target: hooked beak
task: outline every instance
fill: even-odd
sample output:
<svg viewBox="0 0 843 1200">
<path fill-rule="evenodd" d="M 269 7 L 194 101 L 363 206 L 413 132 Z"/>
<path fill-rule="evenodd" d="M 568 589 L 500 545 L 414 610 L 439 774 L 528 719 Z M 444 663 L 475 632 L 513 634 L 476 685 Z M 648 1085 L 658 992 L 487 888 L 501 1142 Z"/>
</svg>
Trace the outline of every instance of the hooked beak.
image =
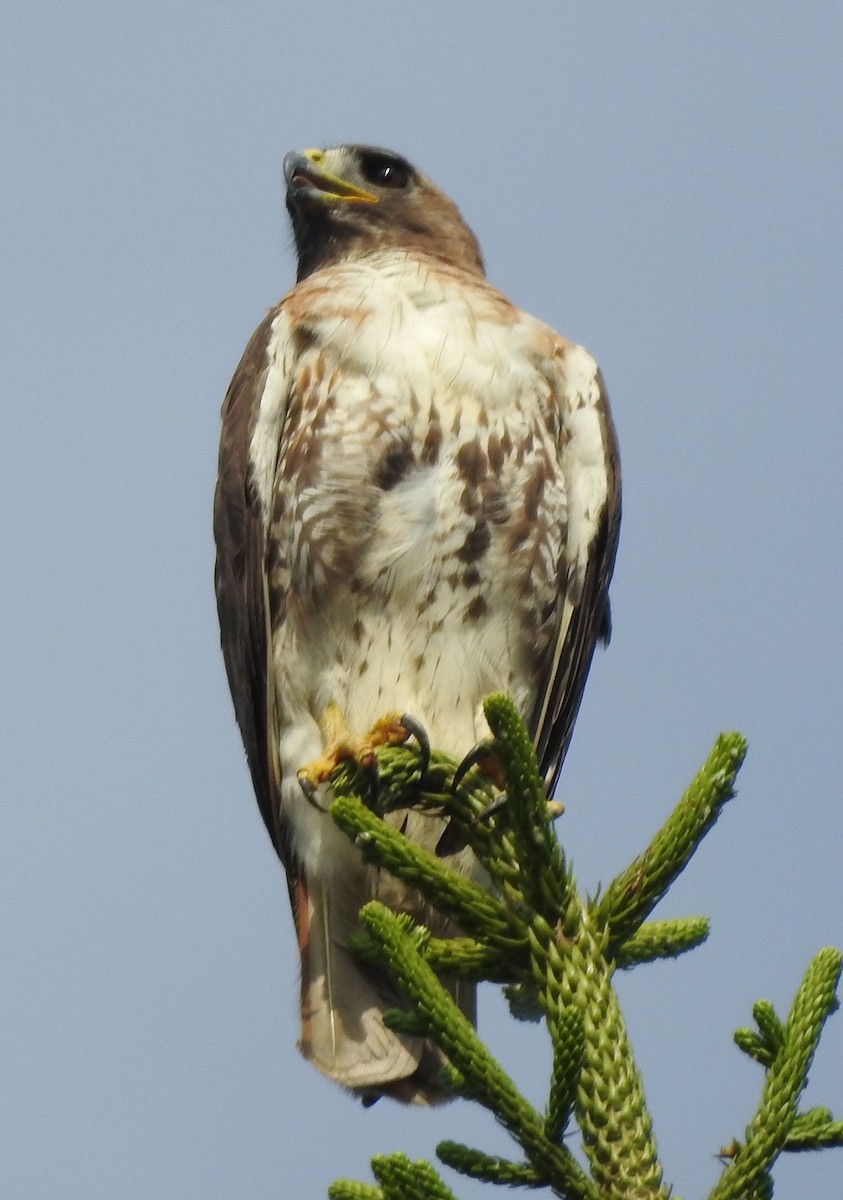
<svg viewBox="0 0 843 1200">
<path fill-rule="evenodd" d="M 323 150 L 309 149 L 302 152 L 291 152 L 285 156 L 283 164 L 284 175 L 287 186 L 287 199 L 295 205 L 302 200 L 329 203 L 337 202 L 371 204 L 378 203 L 378 197 L 327 172 L 321 165 L 325 156 Z"/>
</svg>

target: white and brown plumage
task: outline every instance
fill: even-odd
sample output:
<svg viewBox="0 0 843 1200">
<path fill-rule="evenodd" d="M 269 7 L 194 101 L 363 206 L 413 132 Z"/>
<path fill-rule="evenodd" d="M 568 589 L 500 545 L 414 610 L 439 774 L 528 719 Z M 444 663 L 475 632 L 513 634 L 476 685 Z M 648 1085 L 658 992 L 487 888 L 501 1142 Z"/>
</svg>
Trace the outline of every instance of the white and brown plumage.
<svg viewBox="0 0 843 1200">
<path fill-rule="evenodd" d="M 519 310 L 486 281 L 478 244 L 453 203 L 400 156 L 369 147 L 344 146 L 289 155 L 285 162 L 287 200 L 298 251 L 298 282 L 258 327 L 244 353 L 225 398 L 214 524 L 217 547 L 216 588 L 226 669 L 260 808 L 287 875 L 301 955 L 303 1052 L 323 1073 L 366 1097 L 387 1094 L 420 1103 L 438 1099 L 436 1048 L 385 1029 L 381 1011 L 395 1001 L 346 949 L 360 906 L 374 896 L 437 926 L 415 893 L 368 866 L 302 789 L 296 773 L 324 750 L 320 720 L 333 704 L 359 734 L 386 711 L 408 712 L 425 726 L 433 745 L 460 758 L 486 733 L 481 700 L 493 690 L 510 693 L 531 725 L 540 761 L 552 786 L 564 758 L 596 641 L 609 633 L 608 596 L 620 514 L 619 466 L 613 428 L 598 368 L 587 352 Z M 438 818 L 407 813 L 406 835 L 432 847 L 443 830 Z M 477 864 L 465 850 L 451 860 L 454 869 L 476 874 Z M 474 993 L 463 987 L 457 999 L 472 1014 Z"/>
</svg>

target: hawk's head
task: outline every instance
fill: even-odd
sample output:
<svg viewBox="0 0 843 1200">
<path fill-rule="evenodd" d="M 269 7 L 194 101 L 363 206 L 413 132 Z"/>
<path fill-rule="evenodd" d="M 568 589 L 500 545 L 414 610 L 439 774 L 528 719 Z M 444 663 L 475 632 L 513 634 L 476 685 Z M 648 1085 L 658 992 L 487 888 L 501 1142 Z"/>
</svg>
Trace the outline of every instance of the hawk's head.
<svg viewBox="0 0 843 1200">
<path fill-rule="evenodd" d="M 287 187 L 286 202 L 291 218 L 298 255 L 298 277 L 299 281 L 319 267 L 339 259 L 359 257 L 384 249 L 415 250 L 439 257 L 475 273 L 483 274 L 483 263 L 478 243 L 453 202 L 405 159 L 390 151 L 362 145 L 347 145 L 289 153 L 283 162 Z"/>
</svg>

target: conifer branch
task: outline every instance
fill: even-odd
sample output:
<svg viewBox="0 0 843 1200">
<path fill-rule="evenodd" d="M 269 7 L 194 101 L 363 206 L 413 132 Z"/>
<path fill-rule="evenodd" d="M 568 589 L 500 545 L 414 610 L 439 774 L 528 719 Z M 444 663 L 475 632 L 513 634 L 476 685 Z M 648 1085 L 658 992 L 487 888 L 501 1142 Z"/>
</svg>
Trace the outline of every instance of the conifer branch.
<svg viewBox="0 0 843 1200">
<path fill-rule="evenodd" d="M 566 1148 L 553 1145 L 545 1136 L 541 1117 L 523 1097 L 480 1040 L 473 1026 L 415 949 L 409 936 L 391 911 L 377 902 L 370 902 L 361 911 L 361 920 L 382 948 L 384 964 L 425 1024 L 427 1035 L 434 1038 L 446 1054 L 459 1077 L 458 1084 L 460 1090 L 492 1111 L 498 1120 L 522 1145 L 532 1166 L 544 1177 L 562 1187 L 573 1200 L 597 1200 L 598 1195 Z"/>
<path fill-rule="evenodd" d="M 788 1151 L 798 1151 L 813 1150 L 837 1147 L 843 1147 L 843 1120 L 834 1121 L 829 1109 L 815 1108 L 797 1116 L 786 1138 L 784 1149 Z"/>
<path fill-rule="evenodd" d="M 759 1026 L 759 1042 L 772 1052 L 765 1074 L 765 1082 L 757 1111 L 746 1131 L 745 1143 L 735 1149 L 732 1160 L 711 1195 L 711 1200 L 741 1200 L 748 1195 L 772 1193 L 771 1169 L 778 1155 L 785 1149 L 798 1119 L 797 1107 L 824 1024 L 836 1004 L 835 990 L 840 977 L 843 956 L 835 949 L 827 948 L 818 952 L 809 966 L 784 1025 L 779 1022 L 768 1002 L 758 1002 L 753 1009 Z M 803 1121 L 797 1129 L 796 1142 L 802 1150 L 809 1147 L 811 1126 L 815 1126 L 817 1136 L 832 1123 L 828 1120 L 818 1121 L 816 1115 L 811 1122 Z"/>
<path fill-rule="evenodd" d="M 529 1164 L 512 1162 L 501 1157 L 486 1154 L 453 1141 L 442 1141 L 436 1147 L 437 1156 L 444 1164 L 468 1177 L 486 1182 L 509 1186 L 536 1187 L 547 1186 L 547 1181 Z"/>
<path fill-rule="evenodd" d="M 387 1156 L 375 1156 L 372 1161 L 373 1174 L 381 1185 L 385 1200 L 455 1200 L 454 1194 L 445 1184 L 430 1164 L 423 1160 L 411 1162 L 406 1155 L 398 1153 Z"/>
<path fill-rule="evenodd" d="M 686 917 L 646 922 L 617 948 L 615 955 L 615 965 L 620 969 L 629 969 L 647 962 L 678 956 L 698 946 L 707 939 L 710 927 L 707 919 L 702 917 Z"/>
<path fill-rule="evenodd" d="M 665 1200 L 673 1194 L 663 1179 L 641 1081 L 612 982 L 613 972 L 686 952 L 708 937 L 708 921 L 700 916 L 647 921 L 647 917 L 681 871 L 730 798 L 746 747 L 739 734 L 723 734 L 680 802 L 648 847 L 593 903 L 581 897 L 553 829 L 554 808 L 548 805 L 528 734 L 511 702 L 495 695 L 485 703 L 492 740 L 486 749 L 497 761 L 506 789 L 503 799 L 488 773 L 474 768 L 453 787 L 455 762 L 434 750 L 427 763 L 411 745 L 379 749 L 377 781 L 344 763 L 334 774 L 332 816 L 368 859 L 410 884 L 457 925 L 462 936 L 440 939 L 375 901 L 365 906 L 353 949 L 390 975 L 409 1008 L 384 1014 L 391 1028 L 434 1040 L 449 1060 L 444 1076 L 453 1090 L 486 1106 L 522 1149 L 523 1161 L 511 1160 L 446 1140 L 436 1150 L 442 1162 L 469 1177 L 508 1186 L 544 1187 L 569 1200 Z M 735 1041 L 766 1070 L 761 1100 L 744 1138 L 721 1153 L 728 1163 L 709 1200 L 763 1200 L 772 1195 L 771 1169 L 779 1153 L 843 1145 L 843 1124 L 821 1107 L 799 1113 L 798 1104 L 823 1025 L 834 1006 L 842 956 L 833 949 L 817 954 L 783 1023 L 767 1000 L 753 1006 L 756 1028 L 737 1030 Z M 545 1114 L 535 1111 L 489 1052 L 438 977 L 504 982 L 514 1015 L 545 1019 L 553 1046 Z M 454 1200 L 432 1167 L 397 1154 L 372 1160 L 377 1186 L 342 1181 L 331 1188 L 331 1200 Z M 449 823 L 440 846 L 445 854 L 468 844 L 488 871 L 493 886 L 488 891 L 450 872 L 443 860 L 408 842 L 382 815 L 409 806 L 444 815 Z M 584 1172 L 563 1141 L 575 1120 L 590 1168 Z"/>
<path fill-rule="evenodd" d="M 403 837 L 366 808 L 361 800 L 353 796 L 337 797 L 329 809 L 335 822 L 358 846 L 365 861 L 376 863 L 416 889 L 441 911 L 452 917 L 459 926 L 467 932 L 485 934 L 488 940 L 506 950 L 517 932 L 506 909 L 490 892 L 449 870 L 437 859 Z"/>
<path fill-rule="evenodd" d="M 378 1187 L 352 1181 L 340 1180 L 329 1186 L 328 1193 L 329 1200 L 385 1200 L 383 1191 Z"/>
<path fill-rule="evenodd" d="M 738 733 L 721 734 L 706 761 L 674 810 L 643 853 L 608 886 L 599 907 L 600 915 L 609 928 L 612 945 L 618 945 L 635 932 L 685 867 L 704 836 L 713 826 L 726 802 L 734 796 L 734 781 L 746 754 L 746 742 Z"/>
</svg>

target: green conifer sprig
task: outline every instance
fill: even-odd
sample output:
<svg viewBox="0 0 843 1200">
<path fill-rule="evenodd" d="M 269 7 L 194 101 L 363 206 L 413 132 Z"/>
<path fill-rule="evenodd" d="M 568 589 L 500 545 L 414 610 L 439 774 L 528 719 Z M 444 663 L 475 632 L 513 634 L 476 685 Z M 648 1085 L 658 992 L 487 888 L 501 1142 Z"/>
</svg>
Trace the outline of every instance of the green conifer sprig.
<svg viewBox="0 0 843 1200">
<path fill-rule="evenodd" d="M 490 948 L 473 939 L 456 937 L 451 939 L 430 938 L 425 955 L 427 961 L 438 975 L 454 976 L 466 979 L 503 983 L 511 981 L 514 974 L 511 955 L 505 958 L 499 951 Z"/>
<path fill-rule="evenodd" d="M 328 1191 L 329 1200 L 385 1200 L 384 1192 L 379 1187 L 354 1181 L 340 1180 L 330 1185 Z"/>
<path fill-rule="evenodd" d="M 553 1142 L 559 1141 L 566 1131 L 573 1112 L 585 1054 L 585 1035 L 583 1013 L 574 1005 L 560 1008 L 549 1021 L 551 1033 L 553 1057 L 549 1096 L 545 1121 L 545 1135 Z"/>
<path fill-rule="evenodd" d="M 436 1148 L 437 1155 L 444 1164 L 466 1176 L 485 1182 L 509 1186 L 517 1186 L 534 1188 L 546 1186 L 547 1182 L 530 1164 L 513 1162 L 501 1157 L 487 1154 L 455 1142 L 446 1140 L 439 1143 Z"/>
<path fill-rule="evenodd" d="M 736 1044 L 742 1051 L 761 1065 L 765 1067 L 770 1065 L 773 1057 L 761 1037 L 754 1031 L 748 1028 L 741 1028 L 735 1031 L 733 1038 Z"/>
<path fill-rule="evenodd" d="M 519 1141 L 537 1172 L 560 1187 L 574 1200 L 597 1200 L 598 1194 L 567 1149 L 553 1144 L 545 1137 L 543 1121 L 484 1046 L 471 1023 L 460 1010 L 427 963 L 422 960 L 409 936 L 391 911 L 378 902 L 369 902 L 361 911 L 361 920 L 382 948 L 384 965 L 427 1025 L 426 1033 L 437 1041 L 462 1079 L 467 1093 L 493 1112 L 500 1123 Z"/>
<path fill-rule="evenodd" d="M 746 740 L 738 733 L 727 733 L 719 736 L 708 758 L 674 810 L 643 853 L 625 870 L 610 883 L 599 904 L 599 911 L 610 932 L 612 946 L 619 946 L 636 931 L 685 867 L 704 836 L 712 828 L 726 802 L 732 798 L 735 779 L 746 753 Z"/>
<path fill-rule="evenodd" d="M 525 868 L 520 872 L 518 889 L 525 902 L 535 911 L 555 923 L 568 904 L 572 880 L 549 818 L 547 797 L 530 736 L 524 723 L 511 701 L 501 694 L 493 694 L 485 701 L 484 710 L 494 741 L 494 747 L 504 777 L 511 810 L 509 826 L 518 863 Z"/>
<path fill-rule="evenodd" d="M 787 1137 L 784 1149 L 788 1151 L 798 1151 L 813 1150 L 836 1147 L 843 1147 L 843 1120 L 834 1121 L 830 1110 L 823 1108 L 815 1108 L 797 1116 Z"/>
<path fill-rule="evenodd" d="M 615 950 L 614 961 L 618 969 L 629 969 L 647 962 L 678 956 L 699 945 L 707 939 L 710 927 L 707 917 L 687 917 L 650 921 L 642 925 Z"/>
<path fill-rule="evenodd" d="M 583 1139 L 583 1147 L 601 1196 L 610 1199 L 635 1196 L 668 1197 L 669 1189 L 662 1187 L 662 1169 L 658 1161 L 650 1117 L 645 1104 L 643 1088 L 615 992 L 611 985 L 612 965 L 606 957 L 606 933 L 593 911 L 582 903 L 576 928 L 569 920 L 570 936 L 556 937 L 539 916 L 533 919 L 531 945 L 537 967 L 543 964 L 544 977 L 539 986 L 539 1000 L 547 1016 L 556 1058 L 558 1042 L 555 1033 L 562 1013 L 573 1006 L 581 1013 L 585 1038 L 582 1063 L 575 1101 L 575 1114 Z"/>
<path fill-rule="evenodd" d="M 494 802 L 497 795 L 492 781 L 480 770 L 472 770 L 460 786 L 452 790 L 451 784 L 458 764 L 453 758 L 434 749 L 426 759 L 416 746 L 410 743 L 402 745 L 384 745 L 376 749 L 376 773 L 367 776 L 359 772 L 351 761 L 342 762 L 333 776 L 339 791 L 359 795 L 370 808 L 382 816 L 396 809 L 415 808 L 447 816 L 456 827 L 460 838 L 469 844 L 484 858 L 491 854 L 490 843 L 494 826 L 477 820 Z"/>
<path fill-rule="evenodd" d="M 451 871 L 434 857 L 407 840 L 388 826 L 356 796 L 338 796 L 331 805 L 330 812 L 335 822 L 355 843 L 361 851 L 364 860 L 376 863 L 415 888 L 441 911 L 452 917 L 461 929 L 469 933 L 479 933 L 506 951 L 517 937 L 517 930 L 505 906 L 488 891 Z"/>
<path fill-rule="evenodd" d="M 381 1186 L 375 1187 L 350 1181 L 340 1181 L 330 1186 L 328 1193 L 330 1200 L 456 1200 L 453 1193 L 429 1163 L 423 1160 L 412 1161 L 401 1152 L 386 1156 L 375 1156 L 372 1160 L 373 1173 Z"/>
<path fill-rule="evenodd" d="M 373 1173 L 380 1184 L 386 1200 L 455 1200 L 454 1195 L 431 1165 L 424 1160 L 410 1161 L 406 1155 L 399 1153 L 386 1156 L 375 1156 L 372 1161 Z"/>
<path fill-rule="evenodd" d="M 525 1161 L 512 1161 L 446 1140 L 437 1150 L 442 1161 L 466 1175 L 492 1183 L 549 1188 L 557 1195 L 575 1200 L 668 1200 L 642 1086 L 612 982 L 613 971 L 682 953 L 706 939 L 709 923 L 701 917 L 646 921 L 731 796 L 746 745 L 738 734 L 723 734 L 682 799 L 644 853 L 592 903 L 580 897 L 556 834 L 527 732 L 510 701 L 495 695 L 485 705 L 494 751 L 506 788 L 505 803 L 487 774 L 473 769 L 452 792 L 454 762 L 434 751 L 425 770 L 423 756 L 410 745 L 378 751 L 379 786 L 344 765 L 335 775 L 332 815 L 369 860 L 401 877 L 455 922 L 464 935 L 442 940 L 375 902 L 364 907 L 357 949 L 391 975 L 410 1008 L 385 1014 L 391 1027 L 435 1040 L 450 1061 L 443 1075 L 454 1090 L 488 1108 L 521 1146 Z M 766 1069 L 762 1098 L 743 1142 L 722 1153 L 729 1163 L 709 1200 L 763 1200 L 772 1195 L 771 1168 L 778 1153 L 843 1144 L 843 1125 L 822 1108 L 798 1113 L 798 1103 L 824 1021 L 833 1008 L 841 955 L 828 949 L 814 959 L 785 1023 L 766 1000 L 754 1005 L 755 1030 L 739 1030 L 734 1040 Z M 504 981 L 518 1015 L 542 1014 L 550 1031 L 553 1054 L 545 1116 L 533 1109 L 482 1043 L 437 976 Z M 492 886 L 488 891 L 450 873 L 444 860 L 411 845 L 382 816 L 397 808 L 416 806 L 448 817 L 450 849 L 468 843 L 489 872 Z M 331 1191 L 332 1200 L 439 1200 L 451 1194 L 430 1166 L 392 1155 L 373 1164 L 379 1188 L 340 1182 Z M 574 1116 L 589 1165 L 589 1178 L 562 1141 Z"/>
<path fill-rule="evenodd" d="M 738 1144 L 725 1171 L 711 1195 L 711 1200 L 741 1200 L 754 1194 L 772 1194 L 771 1170 L 779 1154 L 786 1149 L 795 1128 L 794 1148 L 812 1149 L 810 1131 L 814 1129 L 817 1149 L 833 1122 L 820 1119 L 814 1109 L 810 1120 L 799 1123 L 798 1104 L 824 1024 L 836 1005 L 836 989 L 843 964 L 843 956 L 834 948 L 824 948 L 815 956 L 808 968 L 784 1024 L 779 1022 L 770 1003 L 762 1000 L 754 1006 L 754 1014 L 759 1025 L 758 1043 L 767 1051 L 765 1081 L 757 1111 L 746 1131 L 744 1144 Z"/>
<path fill-rule="evenodd" d="M 734 1040 L 738 1047 L 764 1067 L 769 1067 L 779 1052 L 784 1041 L 784 1028 L 771 1003 L 765 1000 L 758 1000 L 753 1007 L 753 1014 L 758 1028 L 757 1032 L 747 1028 L 741 1028 L 735 1031 Z"/>
</svg>

